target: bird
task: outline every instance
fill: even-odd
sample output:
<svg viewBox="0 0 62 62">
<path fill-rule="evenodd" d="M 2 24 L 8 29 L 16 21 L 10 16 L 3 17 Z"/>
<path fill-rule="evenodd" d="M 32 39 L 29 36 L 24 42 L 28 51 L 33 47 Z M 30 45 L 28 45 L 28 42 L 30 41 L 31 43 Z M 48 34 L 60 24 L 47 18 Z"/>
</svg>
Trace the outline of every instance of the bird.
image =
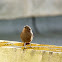
<svg viewBox="0 0 62 62">
<path fill-rule="evenodd" d="M 31 46 L 31 42 L 33 39 L 33 34 L 32 30 L 30 26 L 26 25 L 26 27 L 25 25 L 20 35 L 21 41 L 24 42 L 24 46 L 26 49 L 26 45 L 29 44 L 30 44 L 30 48 Z"/>
</svg>

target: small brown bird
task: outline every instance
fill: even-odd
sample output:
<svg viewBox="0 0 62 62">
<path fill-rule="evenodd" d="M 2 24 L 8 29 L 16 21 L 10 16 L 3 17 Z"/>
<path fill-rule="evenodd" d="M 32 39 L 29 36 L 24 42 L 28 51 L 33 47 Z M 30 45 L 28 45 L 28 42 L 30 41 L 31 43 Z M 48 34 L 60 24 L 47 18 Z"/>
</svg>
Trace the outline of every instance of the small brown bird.
<svg viewBox="0 0 62 62">
<path fill-rule="evenodd" d="M 24 46 L 25 48 L 27 44 L 30 44 L 30 48 L 31 46 L 30 42 L 33 40 L 33 33 L 31 28 L 27 25 L 23 28 L 23 29 L 20 36 L 22 41 L 23 43 L 24 41 Z"/>
</svg>

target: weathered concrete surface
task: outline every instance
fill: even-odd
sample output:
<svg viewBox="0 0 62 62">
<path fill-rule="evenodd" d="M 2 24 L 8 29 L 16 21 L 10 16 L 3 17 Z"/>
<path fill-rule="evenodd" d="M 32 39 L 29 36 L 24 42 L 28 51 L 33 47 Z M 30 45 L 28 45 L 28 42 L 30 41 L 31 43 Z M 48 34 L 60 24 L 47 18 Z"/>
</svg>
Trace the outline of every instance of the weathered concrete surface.
<svg viewBox="0 0 62 62">
<path fill-rule="evenodd" d="M 34 17 L 39 16 L 51 16 L 58 15 L 62 15 L 62 0 L 0 0 L 0 19 L 9 19 L 23 17 L 27 17 L 36 16 Z"/>
<path fill-rule="evenodd" d="M 29 45 L 27 45 L 27 49 L 24 49 L 23 44 L 23 43 L 11 41 L 4 40 L 0 40 L 0 62 L 62 62 L 62 46 L 49 45 L 41 44 L 32 44 L 34 43 L 31 44 L 32 48 L 29 47 Z"/>
</svg>

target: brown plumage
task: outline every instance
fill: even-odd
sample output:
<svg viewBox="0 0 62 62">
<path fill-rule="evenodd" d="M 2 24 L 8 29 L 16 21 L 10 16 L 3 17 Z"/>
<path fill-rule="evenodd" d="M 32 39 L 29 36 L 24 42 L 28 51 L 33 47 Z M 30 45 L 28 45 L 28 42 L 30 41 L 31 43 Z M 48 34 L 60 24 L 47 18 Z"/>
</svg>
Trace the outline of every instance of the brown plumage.
<svg viewBox="0 0 62 62">
<path fill-rule="evenodd" d="M 24 41 L 24 47 L 26 44 L 30 44 L 31 40 L 32 42 L 33 36 L 32 29 L 28 26 L 26 25 L 23 29 L 20 36 L 22 41 L 23 43 Z"/>
</svg>

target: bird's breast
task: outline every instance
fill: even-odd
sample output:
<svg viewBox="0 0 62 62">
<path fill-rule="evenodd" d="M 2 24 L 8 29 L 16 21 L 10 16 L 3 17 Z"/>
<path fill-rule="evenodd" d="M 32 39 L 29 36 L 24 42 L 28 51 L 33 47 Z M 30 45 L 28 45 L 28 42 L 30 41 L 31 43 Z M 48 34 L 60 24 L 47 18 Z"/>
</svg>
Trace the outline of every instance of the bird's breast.
<svg viewBox="0 0 62 62">
<path fill-rule="evenodd" d="M 32 34 L 29 32 L 22 32 L 20 38 L 21 36 L 21 40 L 24 42 L 28 42 L 32 41 Z"/>
</svg>

